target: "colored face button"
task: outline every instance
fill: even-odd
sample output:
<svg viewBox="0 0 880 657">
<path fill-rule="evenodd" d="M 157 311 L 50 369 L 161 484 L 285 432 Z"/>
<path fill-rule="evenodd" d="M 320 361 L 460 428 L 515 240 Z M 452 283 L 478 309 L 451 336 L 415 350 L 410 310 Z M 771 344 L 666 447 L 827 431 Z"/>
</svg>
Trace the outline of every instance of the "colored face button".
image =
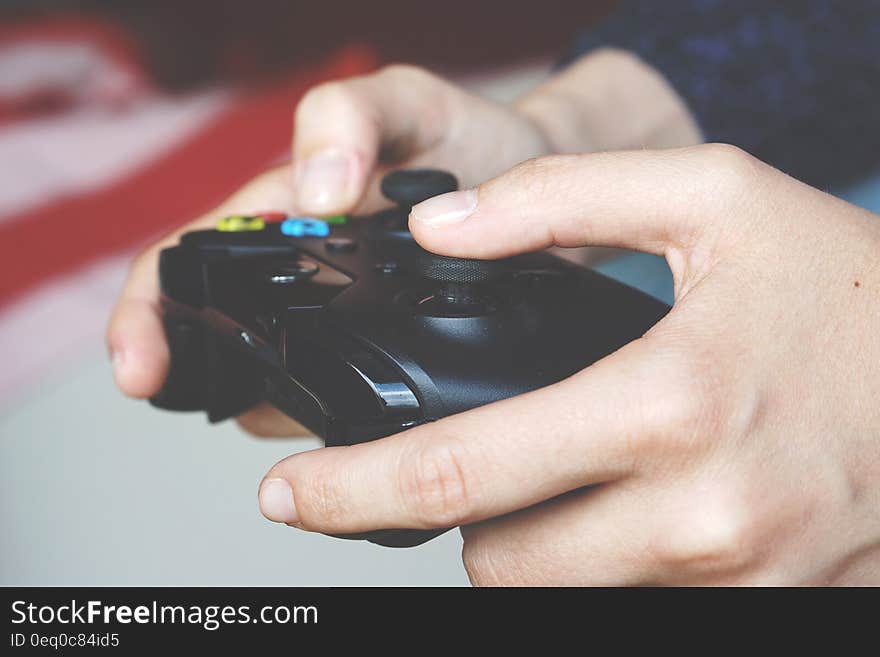
<svg viewBox="0 0 880 657">
<path fill-rule="evenodd" d="M 333 216 L 324 218 L 327 223 L 333 225 L 345 225 L 349 218 L 345 215 L 337 215 Z"/>
<path fill-rule="evenodd" d="M 281 231 L 283 235 L 294 237 L 325 237 L 329 235 L 330 231 L 330 226 L 324 221 L 312 218 L 298 217 L 300 218 L 289 218 L 281 223 Z"/>
<path fill-rule="evenodd" d="M 225 232 L 237 232 L 256 231 L 263 230 L 265 226 L 264 218 L 255 216 L 234 215 L 223 218 L 219 221 L 216 227 L 218 231 Z"/>
<path fill-rule="evenodd" d="M 257 216 L 261 217 L 267 222 L 278 222 L 282 221 L 288 217 L 287 213 L 278 211 L 268 211 L 264 212 L 260 212 Z"/>
</svg>

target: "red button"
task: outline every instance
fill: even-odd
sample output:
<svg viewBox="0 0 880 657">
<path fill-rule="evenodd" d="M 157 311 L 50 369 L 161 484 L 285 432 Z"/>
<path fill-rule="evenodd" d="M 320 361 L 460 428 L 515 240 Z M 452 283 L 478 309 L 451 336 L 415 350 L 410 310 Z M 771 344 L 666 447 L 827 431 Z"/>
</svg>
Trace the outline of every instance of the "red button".
<svg viewBox="0 0 880 657">
<path fill-rule="evenodd" d="M 284 212 L 274 211 L 269 212 L 262 212 L 258 213 L 258 216 L 262 217 L 265 221 L 270 222 L 282 221 L 287 218 L 288 214 Z"/>
</svg>

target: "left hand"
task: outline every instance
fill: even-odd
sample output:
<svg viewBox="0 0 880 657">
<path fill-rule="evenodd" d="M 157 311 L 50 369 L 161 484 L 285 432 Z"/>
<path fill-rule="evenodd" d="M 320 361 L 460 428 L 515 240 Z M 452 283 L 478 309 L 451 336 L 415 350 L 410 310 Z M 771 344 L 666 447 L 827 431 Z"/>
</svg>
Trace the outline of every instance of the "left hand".
<svg viewBox="0 0 880 657">
<path fill-rule="evenodd" d="M 432 251 L 458 257 L 495 258 L 552 246 L 605 245 L 664 254 L 674 274 L 676 301 L 673 310 L 646 335 L 563 382 L 370 443 L 349 447 L 325 448 L 292 456 L 275 465 L 261 484 L 260 501 L 265 516 L 312 532 L 345 533 L 392 527 L 430 528 L 463 525 L 465 567 L 474 584 L 880 584 L 880 222 L 876 216 L 802 184 L 730 146 L 709 145 L 686 149 L 546 157 L 530 161 L 475 189 L 434 198 L 414 208 L 409 224 L 416 239 Z"/>
</svg>

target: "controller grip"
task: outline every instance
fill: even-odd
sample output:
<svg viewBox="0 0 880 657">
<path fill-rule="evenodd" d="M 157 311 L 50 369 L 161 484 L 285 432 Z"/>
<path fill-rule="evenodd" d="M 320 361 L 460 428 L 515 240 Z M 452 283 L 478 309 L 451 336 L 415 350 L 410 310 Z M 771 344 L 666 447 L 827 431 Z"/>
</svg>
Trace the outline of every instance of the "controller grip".
<svg viewBox="0 0 880 657">
<path fill-rule="evenodd" d="M 170 355 L 169 371 L 163 387 L 149 401 L 154 407 L 174 411 L 206 411 L 210 422 L 215 423 L 238 415 L 265 399 L 265 383 L 262 374 L 247 356 L 222 344 L 194 318 L 190 318 L 182 307 L 167 298 L 162 299 L 163 316 L 162 320 Z"/>
<path fill-rule="evenodd" d="M 162 389 L 149 400 L 152 405 L 165 410 L 180 411 L 208 411 L 210 421 L 215 422 L 237 415 L 265 398 L 263 381 L 253 381 L 259 376 L 250 370 L 246 361 L 231 364 L 238 359 L 234 353 L 221 354 L 220 345 L 195 321 L 189 320 L 176 313 L 173 302 L 163 301 L 163 324 L 170 353 L 170 366 L 168 375 Z M 420 545 L 448 530 L 388 529 L 355 534 L 336 535 L 340 538 L 369 541 L 387 547 L 411 547 Z M 225 363 L 221 371 L 218 363 Z"/>
<path fill-rule="evenodd" d="M 203 330 L 198 324 L 180 320 L 166 313 L 163 318 L 163 325 L 170 355 L 169 371 L 162 388 L 149 400 L 152 405 L 161 409 L 177 411 L 199 411 L 206 409 L 206 392 L 207 388 L 206 369 L 201 346 L 203 339 Z"/>
</svg>

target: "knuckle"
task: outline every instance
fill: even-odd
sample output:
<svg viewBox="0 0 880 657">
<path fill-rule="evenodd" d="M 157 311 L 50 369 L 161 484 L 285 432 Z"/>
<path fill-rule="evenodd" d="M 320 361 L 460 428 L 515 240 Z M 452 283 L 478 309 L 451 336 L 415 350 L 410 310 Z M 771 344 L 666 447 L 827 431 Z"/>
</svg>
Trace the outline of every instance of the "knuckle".
<svg viewBox="0 0 880 657">
<path fill-rule="evenodd" d="M 343 486 L 335 469 L 313 463 L 300 469 L 296 477 L 287 477 L 293 484 L 294 499 L 301 526 L 308 530 L 323 530 L 343 526 L 344 522 L 349 516 L 349 504 L 347 504 Z M 295 456 L 302 462 L 308 460 L 307 454 Z"/>
<path fill-rule="evenodd" d="M 648 409 L 652 415 L 649 424 L 657 428 L 657 433 L 668 438 L 674 439 L 695 431 L 701 422 L 701 417 L 705 412 L 706 404 L 703 398 L 704 391 L 698 383 L 692 380 L 683 380 L 677 382 L 664 392 Z"/>
<path fill-rule="evenodd" d="M 650 429 L 643 433 L 643 439 L 650 442 L 649 452 L 658 450 L 668 454 L 682 451 L 692 447 L 695 436 L 710 434 L 703 419 L 711 413 L 711 402 L 704 388 L 698 379 L 687 377 L 667 383 L 666 389 L 641 405 L 644 416 L 644 425 Z"/>
<path fill-rule="evenodd" d="M 545 204 L 549 198 L 561 196 L 568 199 L 576 199 L 583 195 L 583 179 L 578 175 L 574 175 L 585 160 L 582 154 L 555 154 L 536 157 L 525 161 L 512 169 L 514 178 L 536 202 Z"/>
<path fill-rule="evenodd" d="M 660 452 L 666 455 L 678 454 L 692 456 L 696 451 L 708 448 L 715 436 L 727 426 L 730 410 L 736 403 L 733 398 L 732 383 L 722 378 L 717 361 L 711 354 L 704 354 L 692 349 L 675 351 L 674 365 L 670 365 L 669 354 L 658 363 L 658 372 L 655 377 L 659 384 L 645 389 L 645 394 L 637 407 L 643 415 L 641 424 L 646 430 L 640 434 L 640 439 L 646 442 L 638 452 L 653 456 Z"/>
<path fill-rule="evenodd" d="M 302 97 L 295 110 L 295 120 L 299 121 L 304 118 L 320 116 L 329 108 L 342 107 L 356 103 L 356 99 L 349 86 L 345 81 L 335 80 L 317 85 L 308 90 Z"/>
<path fill-rule="evenodd" d="M 467 468 L 467 457 L 460 442 L 433 436 L 433 442 L 416 446 L 401 458 L 399 476 L 401 498 L 409 509 L 416 521 L 425 526 L 444 527 L 457 525 L 470 519 L 476 509 L 477 480 Z"/>
<path fill-rule="evenodd" d="M 735 196 L 753 189 L 755 181 L 761 168 L 761 162 L 751 155 L 738 147 L 724 143 L 711 143 L 697 147 L 699 169 L 706 178 L 706 183 L 711 191 L 721 195 L 724 201 L 729 200 L 731 195 Z"/>
<path fill-rule="evenodd" d="M 518 218 L 532 231 L 549 231 L 548 235 L 543 236 L 544 241 L 555 239 L 553 222 L 533 222 L 529 214 L 535 207 L 547 204 L 548 200 L 557 198 L 576 199 L 583 191 L 578 176 L 569 175 L 582 159 L 580 155 L 563 154 L 539 156 L 522 161 L 514 166 L 506 173 L 485 185 L 490 191 L 494 189 L 506 196 L 516 194 L 516 204 L 510 204 L 520 208 Z"/>
<path fill-rule="evenodd" d="M 515 180 L 532 185 L 539 185 L 548 183 L 556 180 L 559 173 L 577 164 L 581 159 L 581 155 L 561 154 L 539 156 L 525 160 L 517 164 L 510 170 L 510 174 Z"/>
<path fill-rule="evenodd" d="M 755 517 L 742 502 L 729 500 L 721 503 L 700 503 L 684 514 L 680 514 L 664 532 L 664 538 L 656 544 L 656 556 L 659 563 L 677 573 L 714 574 L 727 574 L 743 571 L 756 560 L 760 534 Z"/>
</svg>

